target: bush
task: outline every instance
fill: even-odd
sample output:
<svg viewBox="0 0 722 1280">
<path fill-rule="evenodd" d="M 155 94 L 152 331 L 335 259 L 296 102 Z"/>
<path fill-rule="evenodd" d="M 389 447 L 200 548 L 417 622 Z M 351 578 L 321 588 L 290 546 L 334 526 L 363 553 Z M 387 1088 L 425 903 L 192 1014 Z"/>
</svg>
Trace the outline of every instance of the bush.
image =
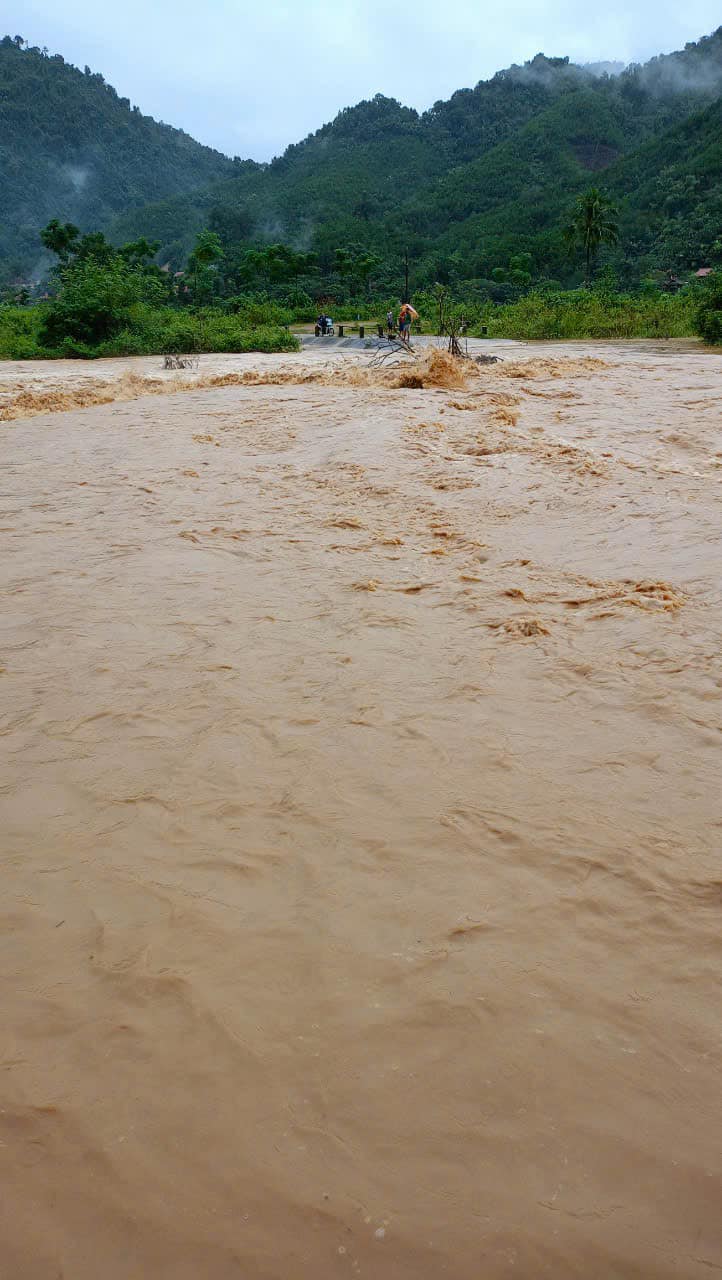
<svg viewBox="0 0 722 1280">
<path fill-rule="evenodd" d="M 244 329 L 252 329 L 271 326 L 282 327 L 290 325 L 294 318 L 293 310 L 273 301 L 255 299 L 241 296 L 227 301 L 225 310 L 235 316 Z"/>
<path fill-rule="evenodd" d="M 246 326 L 242 315 L 229 315 L 217 309 L 208 309 L 195 313 L 170 307 L 154 307 L 146 302 L 137 302 L 124 308 L 122 324 L 102 341 L 90 342 L 75 334 L 62 331 L 58 326 L 59 311 L 55 303 L 27 308 L 0 306 L 0 357 L 13 359 L 52 358 L 92 359 L 97 357 L 211 352 L 294 351 L 298 349 L 298 341 L 287 329 L 275 323 L 259 324 L 252 328 Z M 49 345 L 51 332 L 56 341 Z M 48 321 L 49 314 L 53 318 L 50 327 Z M 42 332 L 45 342 L 38 341 Z"/>
<path fill-rule="evenodd" d="M 598 290 L 581 289 L 568 291 L 533 290 L 514 302 L 500 306 L 489 305 L 484 310 L 481 323 L 487 327 L 489 336 L 535 340 L 642 338 L 668 338 L 689 336 L 694 332 L 695 294 L 686 290 L 674 295 L 616 294 L 606 289 Z"/>
<path fill-rule="evenodd" d="M 706 284 L 701 302 L 699 302 L 694 319 L 694 326 L 697 334 L 710 344 L 722 344 L 722 273 L 718 272 Z"/>
<path fill-rule="evenodd" d="M 118 256 L 106 261 L 100 261 L 94 258 L 76 261 L 63 277 L 59 294 L 48 307 L 40 328 L 39 339 L 41 345 L 51 348 L 58 346 L 68 339 L 91 348 L 109 339 L 128 325 L 132 318 L 132 308 L 139 303 L 159 301 L 163 286 L 156 279 L 130 266 Z"/>
<path fill-rule="evenodd" d="M 30 359 L 44 356 L 46 354 L 38 345 L 38 334 L 44 311 L 42 307 L 22 307 L 3 305 L 0 308 L 0 357 L 12 359 Z"/>
<path fill-rule="evenodd" d="M 294 320 L 313 320 L 317 312 L 313 299 L 305 290 L 298 288 L 294 288 L 288 294 L 285 301 L 292 310 Z"/>
<path fill-rule="evenodd" d="M 253 328 L 245 328 L 240 317 L 227 315 L 221 311 L 210 309 L 192 315 L 168 307 L 150 312 L 141 323 L 138 319 L 132 328 L 126 328 L 104 343 L 98 345 L 91 354 L 95 356 L 115 356 L 163 353 L 175 354 L 225 352 L 229 353 L 294 351 L 298 349 L 298 341 L 287 329 L 274 325 L 259 325 Z"/>
</svg>

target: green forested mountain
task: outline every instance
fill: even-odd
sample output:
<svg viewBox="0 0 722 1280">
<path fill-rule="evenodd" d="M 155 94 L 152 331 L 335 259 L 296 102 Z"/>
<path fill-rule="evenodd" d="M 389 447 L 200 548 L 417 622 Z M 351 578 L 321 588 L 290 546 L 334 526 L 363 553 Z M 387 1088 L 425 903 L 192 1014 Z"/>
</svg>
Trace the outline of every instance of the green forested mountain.
<svg viewBox="0 0 722 1280">
<path fill-rule="evenodd" d="M 83 223 L 103 226 L 118 243 L 142 235 L 161 241 L 160 259 L 180 268 L 198 230 L 209 225 L 222 239 L 230 278 L 248 248 L 281 241 L 316 254 L 322 271 L 329 272 L 337 248 L 353 244 L 378 256 L 380 281 L 396 276 L 401 251 L 409 249 L 414 284 L 486 281 L 519 252 L 531 253 L 534 278 L 573 282 L 579 273 L 564 244 L 560 228 L 574 195 L 592 183 L 606 188 L 620 206 L 621 241 L 605 255 L 630 283 L 654 268 L 678 270 L 701 265 L 720 248 L 722 201 L 722 29 L 680 51 L 615 74 L 540 55 L 522 67 L 513 66 L 421 114 L 381 95 L 348 109 L 268 165 L 227 161 L 176 132 L 133 113 L 99 77 L 85 76 L 60 62 L 56 94 L 70 93 L 73 107 L 64 117 L 57 101 L 52 125 L 29 106 L 35 90 L 19 91 L 16 79 L 46 72 L 56 61 L 6 42 L 0 48 L 0 164 L 15 163 L 10 207 L 21 210 L 22 237 L 8 240 L 16 252 L 31 245 L 34 228 L 51 216 L 73 217 L 73 199 L 83 206 Z M 20 159 L 19 120 L 32 117 L 32 152 L 42 157 L 44 181 Z M 115 130 L 122 130 L 122 164 L 99 165 L 79 184 L 76 170 L 90 152 L 115 157 Z M 53 202 L 46 175 L 64 185 L 64 203 Z M 96 117 L 80 107 L 89 95 L 104 108 Z M 5 65 L 15 72 L 15 89 L 7 96 Z M 74 150 L 67 139 L 69 117 Z"/>
<path fill-rule="evenodd" d="M 186 192 L 234 172 L 233 163 L 180 131 L 146 117 L 87 67 L 84 73 L 66 63 L 60 55 L 49 56 L 46 50 L 23 48 L 18 38 L 0 40 L 0 275 L 25 274 L 39 258 L 38 230 L 53 217 L 72 220 L 84 230 L 105 225 L 114 215 L 179 192 Z"/>
<path fill-rule="evenodd" d="M 621 201 L 622 241 L 611 257 L 623 276 L 634 278 L 655 267 L 680 269 L 701 264 L 722 232 L 712 233 L 720 178 L 713 161 L 719 150 L 718 104 L 722 86 L 722 29 L 685 49 L 613 75 L 539 55 L 523 67 L 514 66 L 420 114 L 381 96 L 349 109 L 267 166 L 247 165 L 233 178 L 203 191 L 121 216 L 113 230 L 120 239 L 143 233 L 160 238 L 172 260 L 179 261 L 197 229 L 208 223 L 218 231 L 228 250 L 276 239 L 315 251 L 327 265 L 338 245 L 357 243 L 387 258 L 410 248 L 416 282 L 483 279 L 517 252 L 532 252 L 536 277 L 570 280 L 574 275 L 559 229 L 572 197 L 592 181 L 609 188 Z M 685 223 L 696 230 L 685 236 Z M 666 189 L 673 180 L 675 197 Z"/>
<path fill-rule="evenodd" d="M 705 263 L 722 261 L 722 98 L 717 98 L 710 106 L 693 114 L 648 142 L 611 170 L 607 184 L 619 201 L 624 213 L 623 230 L 627 253 L 639 256 L 650 254 L 661 262 L 681 269 Z"/>
</svg>

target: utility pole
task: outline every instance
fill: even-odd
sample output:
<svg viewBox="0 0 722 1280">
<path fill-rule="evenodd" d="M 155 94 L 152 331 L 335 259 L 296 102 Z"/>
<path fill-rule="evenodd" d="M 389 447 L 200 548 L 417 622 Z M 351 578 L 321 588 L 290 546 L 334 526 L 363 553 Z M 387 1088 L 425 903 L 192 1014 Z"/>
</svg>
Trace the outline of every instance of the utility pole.
<svg viewBox="0 0 722 1280">
<path fill-rule="evenodd" d="M 406 304 L 410 301 L 409 294 L 409 261 L 408 248 L 406 248 L 404 252 L 404 267 L 405 283 L 403 300 Z"/>
</svg>

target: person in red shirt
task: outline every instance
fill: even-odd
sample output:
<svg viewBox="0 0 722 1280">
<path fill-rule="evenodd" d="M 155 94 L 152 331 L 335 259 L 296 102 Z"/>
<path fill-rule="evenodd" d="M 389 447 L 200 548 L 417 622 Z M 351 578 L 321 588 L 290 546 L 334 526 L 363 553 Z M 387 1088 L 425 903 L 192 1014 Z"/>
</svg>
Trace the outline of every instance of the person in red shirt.
<svg viewBox="0 0 722 1280">
<path fill-rule="evenodd" d="M 399 314 L 399 331 L 401 339 L 408 345 L 410 338 L 410 330 L 412 321 L 419 318 L 418 314 L 408 301 L 402 304 Z"/>
</svg>

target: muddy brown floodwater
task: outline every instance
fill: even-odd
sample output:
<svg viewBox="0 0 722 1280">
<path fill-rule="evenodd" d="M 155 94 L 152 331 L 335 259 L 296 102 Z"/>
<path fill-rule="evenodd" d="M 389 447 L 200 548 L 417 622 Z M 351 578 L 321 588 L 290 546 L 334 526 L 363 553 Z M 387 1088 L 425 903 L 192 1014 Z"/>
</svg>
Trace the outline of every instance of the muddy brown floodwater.
<svg viewBox="0 0 722 1280">
<path fill-rule="evenodd" d="M 157 376 L 158 360 L 0 367 L 1 474 L 2 1036 L 0 1047 L 0 1274 L 10 1280 L 294 1280 L 705 1279 L 722 1269 L 722 1126 L 720 710 L 722 355 L 643 343 L 533 348 L 499 344 L 504 361 L 445 387 L 443 369 L 403 388 L 370 371 L 365 354 L 207 358 L 193 388 L 51 414 L 70 390 Z M 260 381 L 208 387 L 203 380 L 256 369 Z"/>
</svg>

